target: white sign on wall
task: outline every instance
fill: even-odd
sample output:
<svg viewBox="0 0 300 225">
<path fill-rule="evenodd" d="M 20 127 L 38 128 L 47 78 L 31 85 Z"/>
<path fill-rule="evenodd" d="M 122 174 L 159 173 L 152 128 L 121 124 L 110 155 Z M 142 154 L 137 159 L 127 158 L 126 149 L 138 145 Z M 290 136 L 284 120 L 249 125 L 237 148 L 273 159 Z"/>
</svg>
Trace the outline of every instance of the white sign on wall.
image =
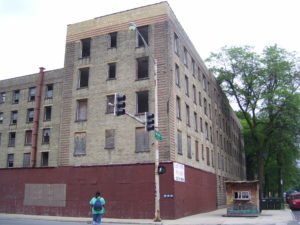
<svg viewBox="0 0 300 225">
<path fill-rule="evenodd" d="M 173 164 L 174 174 L 174 180 L 180 182 L 185 182 L 185 166 L 182 164 L 174 162 Z"/>
</svg>

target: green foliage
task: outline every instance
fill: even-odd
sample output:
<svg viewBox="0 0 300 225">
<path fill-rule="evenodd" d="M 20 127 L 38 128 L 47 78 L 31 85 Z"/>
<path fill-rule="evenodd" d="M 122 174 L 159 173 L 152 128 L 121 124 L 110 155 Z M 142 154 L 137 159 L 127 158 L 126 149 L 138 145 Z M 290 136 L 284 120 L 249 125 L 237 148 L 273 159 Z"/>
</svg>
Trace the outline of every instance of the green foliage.
<svg viewBox="0 0 300 225">
<path fill-rule="evenodd" d="M 261 54 L 257 54 L 252 47 L 247 46 L 237 47 L 223 47 L 219 53 L 212 53 L 210 57 L 207 61 L 211 71 L 217 76 L 217 80 L 228 97 L 235 100 L 239 107 L 239 111 L 237 115 L 243 125 L 248 179 L 258 178 L 262 189 L 266 193 L 276 193 L 280 195 L 282 191 L 281 178 L 284 182 L 285 188 L 292 187 L 300 176 L 299 168 L 296 167 L 296 160 L 299 156 L 300 118 L 299 112 L 300 106 L 299 88 L 300 84 L 299 60 L 295 53 L 291 53 L 274 45 L 266 47 Z"/>
</svg>

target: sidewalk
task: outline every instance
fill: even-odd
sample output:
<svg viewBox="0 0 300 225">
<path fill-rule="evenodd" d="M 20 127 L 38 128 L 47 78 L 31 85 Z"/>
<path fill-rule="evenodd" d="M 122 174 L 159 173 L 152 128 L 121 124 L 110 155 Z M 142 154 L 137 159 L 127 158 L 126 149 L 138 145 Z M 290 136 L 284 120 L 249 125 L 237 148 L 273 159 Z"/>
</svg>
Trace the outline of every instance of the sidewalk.
<svg viewBox="0 0 300 225">
<path fill-rule="evenodd" d="M 203 213 L 174 220 L 163 220 L 160 222 L 154 222 L 149 219 L 121 219 L 107 218 L 103 218 L 103 223 L 114 223 L 137 224 L 141 224 L 148 225 L 152 224 L 163 225 L 217 225 L 223 224 L 227 225 L 242 224 L 286 224 L 294 220 L 294 217 L 290 209 L 274 210 L 263 210 L 260 216 L 256 217 L 223 217 L 226 213 L 226 209 L 220 209 L 206 213 Z M 70 217 L 43 216 L 34 215 L 12 214 L 0 214 L 0 219 L 1 217 L 10 218 L 22 218 L 35 219 L 46 220 L 82 222 L 89 222 L 92 220 L 90 218 Z"/>
</svg>

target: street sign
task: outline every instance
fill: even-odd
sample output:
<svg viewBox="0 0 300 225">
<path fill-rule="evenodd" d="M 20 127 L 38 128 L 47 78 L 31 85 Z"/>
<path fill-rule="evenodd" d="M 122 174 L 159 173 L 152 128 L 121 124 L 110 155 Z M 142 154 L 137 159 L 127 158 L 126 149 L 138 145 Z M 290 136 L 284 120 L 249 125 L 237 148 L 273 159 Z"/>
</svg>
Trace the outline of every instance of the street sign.
<svg viewBox="0 0 300 225">
<path fill-rule="evenodd" d="M 154 133 L 154 138 L 160 141 L 164 140 L 163 139 L 163 136 L 162 135 L 159 131 L 155 130 Z"/>
</svg>

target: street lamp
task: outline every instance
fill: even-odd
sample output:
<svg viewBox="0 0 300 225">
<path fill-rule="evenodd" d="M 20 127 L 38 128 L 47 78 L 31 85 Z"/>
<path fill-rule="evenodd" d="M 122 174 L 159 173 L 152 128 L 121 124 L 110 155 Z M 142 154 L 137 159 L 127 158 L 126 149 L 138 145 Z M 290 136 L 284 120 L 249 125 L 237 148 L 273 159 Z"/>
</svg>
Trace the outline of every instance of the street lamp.
<svg viewBox="0 0 300 225">
<path fill-rule="evenodd" d="M 138 32 L 137 33 L 141 38 L 147 50 L 150 57 L 153 61 L 154 65 L 154 71 L 155 91 L 155 128 L 157 131 L 158 127 L 158 97 L 157 76 L 157 61 L 154 57 L 150 50 L 149 46 L 142 35 L 138 30 L 136 24 L 132 22 L 129 22 L 128 25 L 129 30 L 134 31 Z M 158 141 L 156 138 L 154 143 L 155 153 L 155 216 L 154 221 L 157 222 L 161 221 L 160 214 L 160 194 L 159 175 L 158 171 L 159 163 L 159 156 Z"/>
</svg>

